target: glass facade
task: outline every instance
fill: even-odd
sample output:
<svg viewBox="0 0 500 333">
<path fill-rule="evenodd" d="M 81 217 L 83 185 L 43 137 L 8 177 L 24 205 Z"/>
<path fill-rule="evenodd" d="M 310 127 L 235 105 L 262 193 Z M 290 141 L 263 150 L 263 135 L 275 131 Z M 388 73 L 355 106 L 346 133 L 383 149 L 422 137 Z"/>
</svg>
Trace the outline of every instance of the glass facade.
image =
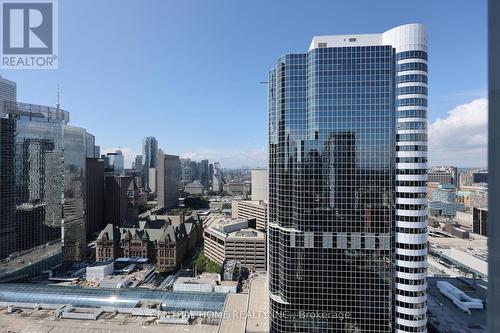
<svg viewBox="0 0 500 333">
<path fill-rule="evenodd" d="M 1 259 L 8 256 L 21 258 L 28 255 L 30 250 L 62 242 L 65 259 L 70 261 L 84 259 L 86 246 L 84 205 L 85 201 L 85 160 L 88 149 L 94 150 L 92 137 L 88 135 L 84 129 L 68 125 L 69 113 L 59 109 L 44 106 L 4 101 L 0 108 L 1 129 L 0 134 L 0 150 L 2 154 L 0 181 L 3 189 L 1 195 L 2 212 L 0 218 L 2 229 L 0 236 L 3 240 L 7 240 L 8 248 L 2 244 Z"/>
<path fill-rule="evenodd" d="M 416 194 L 420 205 L 408 207 L 398 200 L 398 191 L 406 185 L 409 192 L 413 186 L 426 187 L 426 175 L 407 168 L 411 174 L 406 183 L 399 179 L 399 159 L 407 158 L 426 162 L 426 138 L 408 150 L 398 143 L 398 129 L 409 123 L 412 130 L 403 129 L 405 135 L 426 134 L 424 121 L 399 121 L 397 110 L 410 108 L 422 110 L 426 104 L 426 89 L 402 89 L 410 79 L 400 80 L 405 71 L 426 69 L 427 64 L 403 66 L 398 60 L 398 47 L 384 42 L 381 34 L 379 40 L 347 44 L 357 38 L 340 38 L 331 46 L 322 41 L 305 54 L 288 54 L 279 58 L 276 66 L 269 74 L 269 223 L 268 231 L 271 332 L 406 332 L 423 332 L 421 316 L 414 316 L 415 308 L 422 309 L 421 303 L 414 306 L 412 289 L 398 290 L 397 272 L 403 265 L 408 273 L 426 271 L 424 266 L 397 261 L 402 258 L 396 250 L 399 241 L 396 222 L 405 209 L 421 209 L 420 220 L 426 223 L 426 199 Z M 400 316 L 396 307 L 398 295 L 408 296 L 408 311 Z M 407 330 L 397 319 L 404 317 L 412 326 Z"/>
<path fill-rule="evenodd" d="M 142 156 L 143 160 L 143 183 L 145 190 L 151 191 L 155 186 L 153 183 L 150 187 L 149 180 L 149 168 L 156 168 L 157 160 L 158 145 L 157 141 L 155 137 L 146 137 L 143 141 L 143 152 Z"/>
<path fill-rule="evenodd" d="M 0 301 L 9 302 L 31 303 L 40 304 L 68 304 L 78 307 L 83 307 L 96 308 L 105 306 L 127 308 L 133 308 L 142 300 L 157 300 L 162 303 L 161 310 L 168 311 L 223 311 L 226 294 L 220 293 L 208 293 L 170 292 L 138 288 L 122 289 L 88 288 L 65 286 L 54 286 L 11 283 L 13 284 L 0 284 Z"/>
</svg>

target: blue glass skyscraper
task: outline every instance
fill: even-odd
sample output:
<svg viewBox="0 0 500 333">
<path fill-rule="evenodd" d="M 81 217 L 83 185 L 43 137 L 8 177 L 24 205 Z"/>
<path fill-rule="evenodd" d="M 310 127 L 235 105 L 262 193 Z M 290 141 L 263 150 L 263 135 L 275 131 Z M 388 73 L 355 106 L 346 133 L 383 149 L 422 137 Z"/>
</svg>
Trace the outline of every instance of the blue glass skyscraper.
<svg viewBox="0 0 500 333">
<path fill-rule="evenodd" d="M 283 54 L 269 76 L 269 283 L 272 332 L 426 332 L 427 166 L 427 37 L 423 25 L 411 24 L 393 29 L 381 34 L 326 36 L 314 37 L 307 54 Z"/>
</svg>

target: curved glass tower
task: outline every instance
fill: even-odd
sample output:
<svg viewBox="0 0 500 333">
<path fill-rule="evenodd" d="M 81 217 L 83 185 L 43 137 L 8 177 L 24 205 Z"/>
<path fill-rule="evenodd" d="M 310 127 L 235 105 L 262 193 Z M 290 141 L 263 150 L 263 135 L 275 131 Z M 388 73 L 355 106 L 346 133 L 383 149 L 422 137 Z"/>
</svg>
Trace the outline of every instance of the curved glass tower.
<svg viewBox="0 0 500 333">
<path fill-rule="evenodd" d="M 427 145 L 426 122 L 427 94 L 427 36 L 422 24 L 409 24 L 379 34 L 314 37 L 308 52 L 304 54 L 289 54 L 281 56 L 269 75 L 269 283 L 272 332 L 426 332 L 426 303 Z"/>
</svg>

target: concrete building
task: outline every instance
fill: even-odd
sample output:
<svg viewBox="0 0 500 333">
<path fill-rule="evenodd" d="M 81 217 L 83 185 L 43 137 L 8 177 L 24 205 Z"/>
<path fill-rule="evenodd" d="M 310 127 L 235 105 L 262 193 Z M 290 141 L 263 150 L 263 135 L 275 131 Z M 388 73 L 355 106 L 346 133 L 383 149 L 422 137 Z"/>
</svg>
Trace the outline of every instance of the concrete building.
<svg viewBox="0 0 500 333">
<path fill-rule="evenodd" d="M 270 313 L 287 313 L 287 317 L 270 316 L 270 332 L 426 332 L 427 316 L 426 300 L 427 244 L 427 128 L 428 62 L 426 29 L 421 24 L 407 24 L 379 34 L 354 34 L 314 37 L 306 53 L 283 54 L 268 75 L 269 136 L 269 211 L 268 232 Z M 350 320 L 340 321 L 321 314 L 349 312 Z M 304 312 L 316 315 L 314 319 L 301 317 Z"/>
<path fill-rule="evenodd" d="M 193 182 L 186 185 L 184 189 L 187 192 L 191 194 L 202 194 L 203 192 L 203 186 L 200 182 L 200 181 L 197 180 Z"/>
<path fill-rule="evenodd" d="M 237 282 L 229 281 L 221 281 L 221 276 L 217 273 L 202 273 L 201 275 L 194 277 L 178 277 L 173 285 L 173 292 L 185 292 L 208 293 L 212 292 L 219 293 L 237 293 Z"/>
<path fill-rule="evenodd" d="M 217 193 L 218 193 L 222 192 L 223 188 L 222 174 L 223 173 L 219 172 L 215 174 L 214 175 L 212 181 L 212 190 Z"/>
<path fill-rule="evenodd" d="M 149 168 L 148 171 L 148 186 L 149 192 L 153 193 L 157 193 L 157 172 L 156 168 Z"/>
<path fill-rule="evenodd" d="M 200 244 L 202 237 L 202 225 L 196 214 L 185 217 L 183 215 L 177 216 L 150 216 L 149 218 L 130 225 L 119 228 L 109 224 L 104 228 L 96 241 L 96 261 L 104 261 L 121 257 L 135 257 L 148 258 L 158 269 L 166 271 L 172 271 L 180 267 L 181 263 L 191 252 L 196 244 Z"/>
<path fill-rule="evenodd" d="M 158 208 L 173 208 L 178 207 L 179 201 L 180 179 L 180 173 L 179 156 L 169 155 L 159 152 L 157 158 L 157 192 Z"/>
<path fill-rule="evenodd" d="M 456 215 L 456 219 L 459 225 L 464 226 L 472 229 L 473 221 L 473 215 L 471 212 L 467 211 L 457 211 Z"/>
<path fill-rule="evenodd" d="M 451 166 L 440 166 L 436 167 L 429 168 L 428 175 L 428 182 L 434 182 L 442 184 L 449 184 L 453 185 L 458 186 L 458 168 Z"/>
<path fill-rule="evenodd" d="M 251 183 L 249 182 L 241 181 L 237 181 L 233 180 L 226 183 L 223 186 L 224 191 L 233 196 L 240 196 L 244 198 L 247 198 L 251 190 Z"/>
<path fill-rule="evenodd" d="M 15 82 L 5 79 L 0 76 L 0 101 L 7 101 L 16 102 L 17 100 L 17 86 Z"/>
<path fill-rule="evenodd" d="M 110 275 L 113 275 L 114 271 L 114 264 L 112 260 L 107 260 L 109 261 L 99 261 L 94 263 L 90 265 L 86 268 L 86 280 L 91 281 L 100 281 L 104 279 L 106 277 Z"/>
<path fill-rule="evenodd" d="M 264 232 L 253 229 L 255 226 L 246 219 L 233 219 L 219 218 L 211 223 L 204 231 L 204 250 L 207 257 L 211 260 L 221 265 L 227 260 L 236 260 L 249 269 L 261 271 L 266 270 L 266 237 Z"/>
<path fill-rule="evenodd" d="M 474 234 L 475 233 L 484 236 L 488 236 L 487 233 L 487 222 L 488 208 L 482 207 L 483 208 L 475 207 L 473 209 L 473 221 L 472 225 Z"/>
<path fill-rule="evenodd" d="M 266 232 L 267 228 L 267 204 L 265 201 L 245 200 L 232 200 L 231 204 L 232 208 L 232 218 L 249 219 L 255 219 L 256 223 L 256 229 Z"/>
<path fill-rule="evenodd" d="M 268 169 L 251 169 L 251 196 L 252 200 L 257 201 L 268 201 Z"/>
</svg>

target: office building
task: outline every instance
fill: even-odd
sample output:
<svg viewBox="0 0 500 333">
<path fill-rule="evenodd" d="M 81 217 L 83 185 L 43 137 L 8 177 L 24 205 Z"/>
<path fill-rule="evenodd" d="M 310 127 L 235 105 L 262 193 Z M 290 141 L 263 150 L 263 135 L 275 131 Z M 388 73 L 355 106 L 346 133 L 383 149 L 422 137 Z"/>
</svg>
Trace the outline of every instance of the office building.
<svg viewBox="0 0 500 333">
<path fill-rule="evenodd" d="M 427 33 L 421 24 L 409 24 L 378 34 L 327 36 L 314 37 L 307 53 L 282 55 L 269 75 L 269 190 L 268 253 L 271 332 L 426 332 L 427 173 Z M 349 314 L 349 320 L 334 318 L 333 313 Z"/>
<path fill-rule="evenodd" d="M 487 222 L 488 208 L 482 207 L 474 207 L 473 210 L 473 221 L 472 225 L 473 229 L 473 233 L 475 233 L 483 236 L 487 236 Z"/>
<path fill-rule="evenodd" d="M 473 184 L 478 183 L 488 183 L 488 171 L 486 170 L 478 170 L 474 172 L 472 172 L 472 180 Z"/>
<path fill-rule="evenodd" d="M 15 132 L 16 124 L 14 119 L 4 118 L 0 118 L 0 259 L 8 256 L 11 252 L 15 252 L 17 246 L 16 241 L 16 226 L 15 222 L 16 216 L 16 204 L 15 171 Z"/>
<path fill-rule="evenodd" d="M 268 201 L 268 169 L 251 169 L 251 193 L 252 200 L 259 201 Z"/>
<path fill-rule="evenodd" d="M 157 184 L 158 186 L 157 179 L 157 171 L 156 167 L 154 168 L 149 168 L 148 171 L 148 187 L 150 192 L 153 193 L 157 193 Z"/>
<path fill-rule="evenodd" d="M 132 169 L 138 174 L 140 174 L 142 171 L 142 155 L 136 155 L 135 159 L 134 160 L 134 164 L 133 162 Z"/>
<path fill-rule="evenodd" d="M 151 168 L 156 168 L 157 161 L 158 143 L 155 137 L 146 137 L 143 141 L 143 152 L 142 156 L 143 160 L 142 166 L 143 164 L 144 176 L 143 174 L 144 179 L 143 184 L 146 191 L 151 191 L 149 179 L 150 174 L 148 170 Z"/>
<path fill-rule="evenodd" d="M 189 183 L 193 181 L 194 179 L 194 173 L 192 167 L 192 161 L 188 158 L 186 159 L 180 159 L 181 182 L 184 185 Z"/>
<path fill-rule="evenodd" d="M 221 265 L 227 260 L 235 260 L 239 262 L 250 270 L 256 270 L 261 271 L 266 270 L 266 235 L 261 231 L 255 230 L 254 222 L 244 219 L 228 219 L 221 217 L 209 225 L 204 231 L 204 254 L 211 260 Z"/>
<path fill-rule="evenodd" d="M 450 166 L 441 166 L 437 167 L 433 167 L 429 169 L 428 174 L 428 182 L 434 182 L 444 184 L 450 184 L 458 186 L 458 172 L 456 167 Z"/>
<path fill-rule="evenodd" d="M 205 187 L 203 188 L 208 188 L 210 179 L 208 178 L 210 177 L 209 162 L 208 160 L 203 160 L 198 163 L 198 171 L 200 183 Z"/>
<path fill-rule="evenodd" d="M 132 176 L 118 175 L 105 175 L 105 196 L 104 200 L 105 206 L 105 224 L 111 224 L 115 226 L 123 226 L 128 221 L 134 222 L 137 218 L 137 216 L 134 212 L 134 202 L 138 193 L 138 189 Z"/>
<path fill-rule="evenodd" d="M 267 228 L 267 201 L 243 200 L 232 200 L 231 205 L 231 212 L 233 218 L 247 219 L 255 219 L 256 225 L 256 229 L 266 232 Z"/>
<path fill-rule="evenodd" d="M 5 79 L 0 76 L 0 101 L 5 101 L 16 102 L 17 100 L 17 86 L 15 82 Z"/>
<path fill-rule="evenodd" d="M 118 151 L 107 153 L 106 155 L 108 159 L 109 167 L 115 174 L 120 174 L 124 173 L 124 157 L 121 151 L 117 150 Z"/>
<path fill-rule="evenodd" d="M 105 222 L 104 207 L 105 197 L 104 193 L 105 188 L 104 167 L 104 163 L 101 159 L 95 158 L 86 158 L 86 170 L 85 168 L 86 175 L 86 233 L 88 238 L 94 233 L 103 229 L 106 224 Z"/>
<path fill-rule="evenodd" d="M 86 237 L 85 197 L 86 185 L 85 175 L 86 157 L 92 155 L 94 151 L 92 136 L 87 133 L 85 129 L 68 125 L 69 113 L 58 108 L 22 103 L 3 101 L 0 105 L 0 140 L 2 157 L 0 182 L 1 190 L 0 237 L 9 247 L 0 246 L 1 257 L 11 256 L 18 265 L 5 269 L 15 275 L 15 271 L 34 272 L 28 267 L 37 265 L 41 270 L 44 262 L 59 260 L 64 256 L 65 261 L 79 261 L 85 259 Z M 36 258 L 31 255 L 32 250 L 36 252 Z M 37 251 L 44 247 L 44 251 Z"/>
<path fill-rule="evenodd" d="M 157 199 L 159 208 L 174 208 L 178 206 L 179 202 L 180 176 L 180 169 L 179 158 L 178 156 L 165 154 L 160 151 L 157 156 Z"/>
<path fill-rule="evenodd" d="M 212 180 L 212 191 L 213 191 L 218 194 L 223 191 L 223 186 L 222 173 L 220 172 L 215 174 L 214 173 Z"/>
</svg>

